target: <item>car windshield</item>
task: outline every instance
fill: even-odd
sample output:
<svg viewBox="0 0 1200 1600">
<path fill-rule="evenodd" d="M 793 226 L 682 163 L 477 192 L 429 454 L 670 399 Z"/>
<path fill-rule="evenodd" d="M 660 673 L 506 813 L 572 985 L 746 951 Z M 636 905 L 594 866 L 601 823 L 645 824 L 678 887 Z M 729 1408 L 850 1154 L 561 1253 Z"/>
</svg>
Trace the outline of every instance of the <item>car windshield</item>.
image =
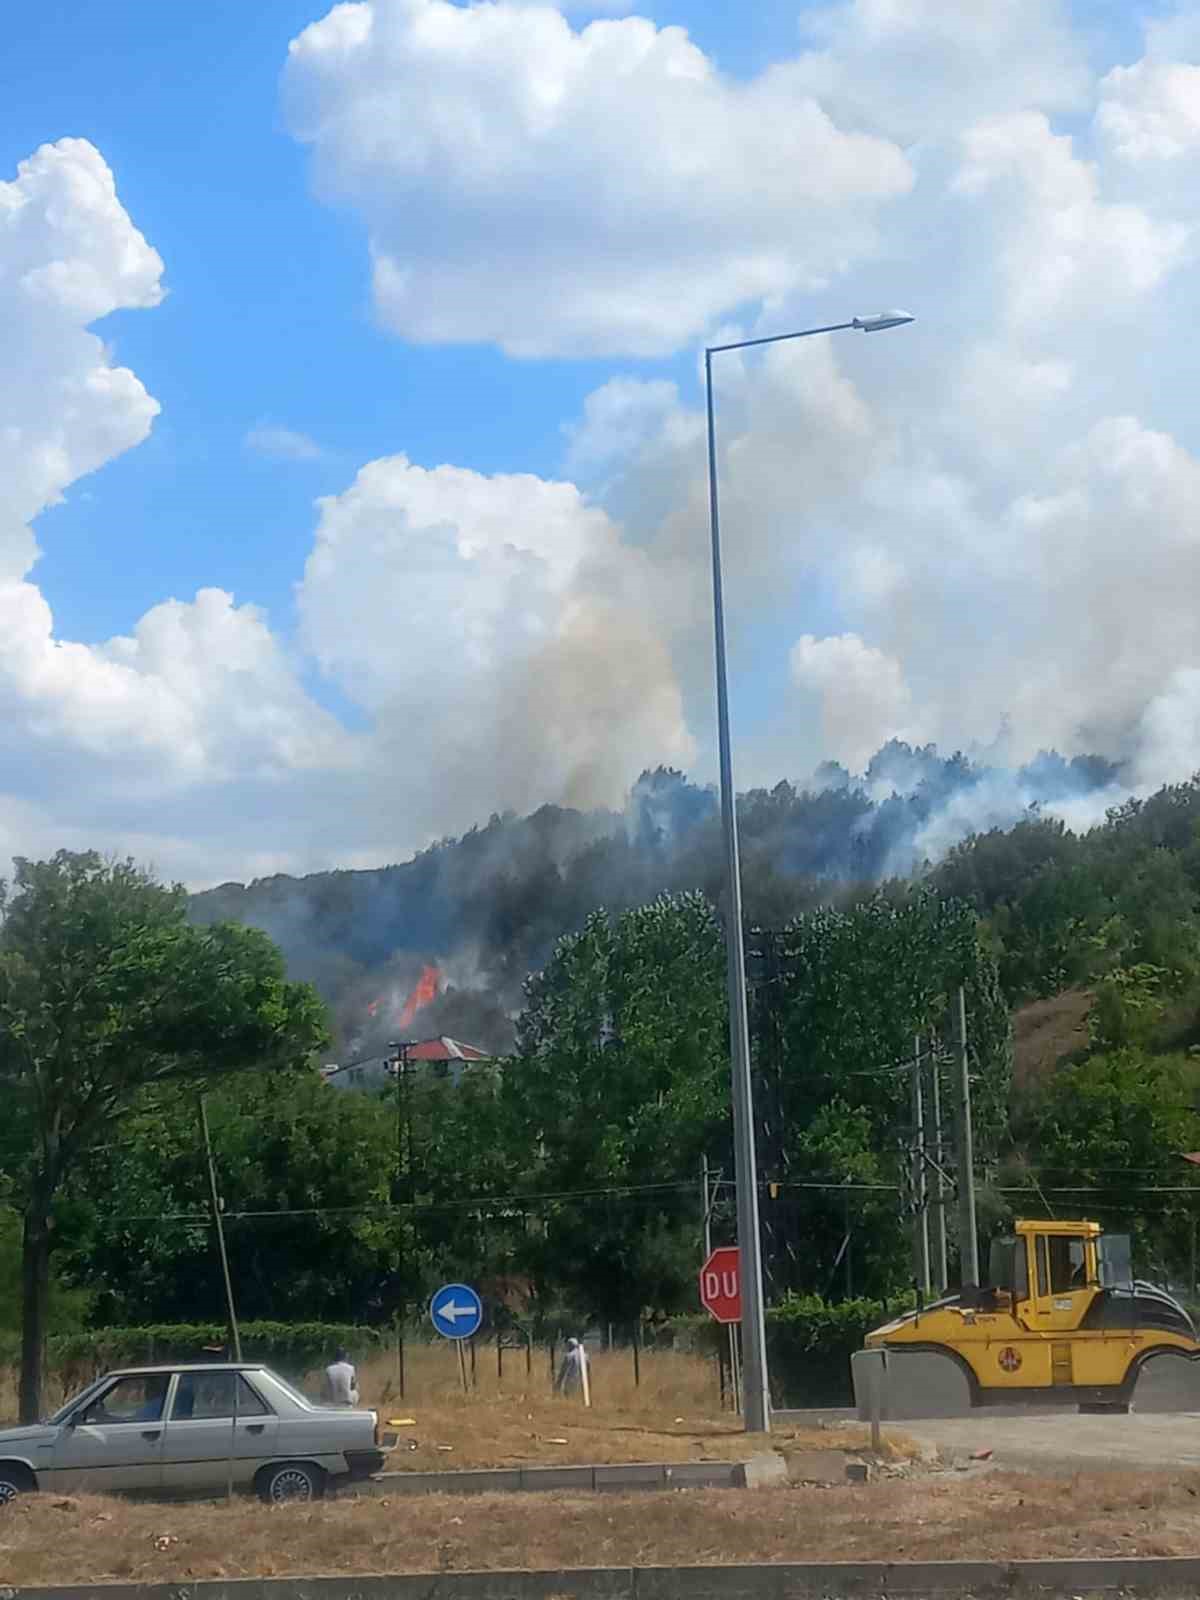
<svg viewBox="0 0 1200 1600">
<path fill-rule="evenodd" d="M 307 1396 L 297 1387 L 289 1382 L 277 1372 L 271 1369 L 263 1369 L 264 1375 L 270 1382 L 276 1385 L 295 1401 L 309 1409 L 315 1408 L 315 1402 Z"/>
<path fill-rule="evenodd" d="M 104 1376 L 94 1380 L 85 1388 L 70 1398 L 60 1409 L 46 1420 L 49 1425 L 61 1425 L 73 1411 L 99 1389 L 102 1384 L 108 1380 Z"/>
</svg>

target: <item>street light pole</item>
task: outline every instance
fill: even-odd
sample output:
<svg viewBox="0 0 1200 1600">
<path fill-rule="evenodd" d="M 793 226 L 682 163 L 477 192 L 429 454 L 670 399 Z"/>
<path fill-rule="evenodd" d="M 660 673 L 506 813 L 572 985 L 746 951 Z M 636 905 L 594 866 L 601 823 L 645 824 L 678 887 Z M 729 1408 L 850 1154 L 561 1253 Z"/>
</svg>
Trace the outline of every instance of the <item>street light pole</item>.
<svg viewBox="0 0 1200 1600">
<path fill-rule="evenodd" d="M 824 327 L 708 347 L 705 352 L 706 404 L 720 789 L 726 865 L 727 973 L 731 1058 L 737 1224 L 743 1316 L 743 1415 L 746 1432 L 767 1432 L 770 1428 L 770 1403 L 765 1337 L 765 1320 L 747 998 L 745 977 L 740 862 L 729 721 L 712 363 L 713 354 L 849 329 L 871 332 L 902 325 L 915 319 L 901 311 Z"/>
</svg>

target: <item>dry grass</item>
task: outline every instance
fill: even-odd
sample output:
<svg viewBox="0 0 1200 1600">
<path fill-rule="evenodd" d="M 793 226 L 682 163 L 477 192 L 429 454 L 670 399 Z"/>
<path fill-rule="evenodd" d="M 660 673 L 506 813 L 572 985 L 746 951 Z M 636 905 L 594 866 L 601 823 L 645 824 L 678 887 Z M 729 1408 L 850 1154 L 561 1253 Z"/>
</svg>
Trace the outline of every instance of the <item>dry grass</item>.
<svg viewBox="0 0 1200 1600">
<path fill-rule="evenodd" d="M 405 1399 L 401 1401 L 394 1358 L 378 1358 L 359 1369 L 363 1404 L 378 1407 L 385 1424 L 409 1418 L 412 1424 L 393 1428 L 399 1442 L 388 1463 L 391 1470 L 412 1471 L 500 1467 L 531 1463 L 596 1463 L 739 1459 L 768 1446 L 786 1451 L 814 1446 L 853 1449 L 866 1441 L 865 1429 L 841 1429 L 834 1435 L 824 1431 L 779 1427 L 769 1441 L 746 1436 L 733 1412 L 721 1413 L 716 1364 L 700 1356 L 672 1352 L 642 1353 L 638 1384 L 629 1350 L 598 1355 L 592 1359 L 592 1407 L 585 1410 L 580 1396 L 554 1397 L 546 1350 L 536 1351 L 529 1372 L 522 1352 L 506 1351 L 502 1381 L 497 1374 L 495 1347 L 479 1347 L 473 1389 L 463 1392 L 455 1348 L 442 1343 L 407 1347 Z M 316 1396 L 320 1391 L 319 1374 L 311 1374 L 304 1387 Z"/>
<path fill-rule="evenodd" d="M 19 1414 L 18 1399 L 18 1375 L 15 1368 L 0 1366 L 0 1427 L 15 1426 Z M 82 1385 L 66 1383 L 58 1372 L 47 1373 L 45 1388 L 44 1410 L 46 1414 L 52 1414 Z"/>
<path fill-rule="evenodd" d="M 527 1463 L 666 1461 L 742 1459 L 756 1449 L 815 1445 L 853 1447 L 866 1439 L 863 1430 L 829 1432 L 782 1428 L 769 1441 L 748 1439 L 733 1413 L 721 1414 L 715 1365 L 699 1356 L 663 1352 L 642 1354 L 639 1383 L 635 1385 L 631 1353 L 598 1354 L 592 1361 L 592 1407 L 585 1410 L 580 1396 L 553 1397 L 545 1351 L 537 1354 L 527 1375 L 523 1354 L 507 1351 L 503 1383 L 497 1377 L 494 1349 L 477 1361 L 475 1389 L 463 1393 L 455 1351 L 447 1347 L 420 1348 L 407 1356 L 406 1401 L 397 1399 L 394 1365 L 384 1362 L 365 1367 L 360 1375 L 364 1403 L 380 1406 L 383 1420 L 412 1419 L 412 1425 L 396 1429 L 400 1441 L 388 1465 L 397 1471 L 511 1466 Z"/>
<path fill-rule="evenodd" d="M 707 1416 L 720 1407 L 719 1381 L 715 1361 L 699 1355 L 668 1351 L 640 1353 L 638 1383 L 630 1349 L 596 1354 L 590 1360 L 591 1384 L 594 1402 L 627 1409 L 689 1411 Z M 457 1353 L 448 1342 L 405 1346 L 405 1401 L 400 1403 L 395 1358 L 378 1357 L 360 1367 L 360 1384 L 365 1400 L 388 1404 L 457 1403 L 468 1397 L 463 1395 Z M 498 1373 L 495 1346 L 481 1344 L 478 1348 L 471 1400 L 512 1399 L 527 1395 L 549 1396 L 553 1387 L 547 1349 L 535 1349 L 528 1369 L 523 1351 L 505 1350 L 502 1379 Z"/>
<path fill-rule="evenodd" d="M 975 1558 L 1017 1559 L 1062 1556 L 1167 1556 L 1200 1554 L 1200 1481 L 1195 1474 L 1083 1474 L 1073 1480 L 997 1475 L 966 1479 L 955 1474 L 883 1481 L 861 1488 L 694 1491 L 638 1495 L 343 1498 L 313 1507 L 269 1511 L 252 1503 L 154 1506 L 98 1499 L 30 1498 L 0 1512 L 0 1583 L 15 1588 L 51 1583 L 157 1581 L 321 1574 L 798 1561 Z"/>
</svg>

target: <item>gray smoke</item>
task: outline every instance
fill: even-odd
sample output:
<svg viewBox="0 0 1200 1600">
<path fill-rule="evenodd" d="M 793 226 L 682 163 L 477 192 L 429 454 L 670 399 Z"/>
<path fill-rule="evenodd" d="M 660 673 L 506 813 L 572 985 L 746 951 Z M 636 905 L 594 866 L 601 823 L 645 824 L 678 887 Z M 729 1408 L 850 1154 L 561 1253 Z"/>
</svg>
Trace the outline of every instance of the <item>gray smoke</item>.
<svg viewBox="0 0 1200 1600">
<path fill-rule="evenodd" d="M 545 806 L 527 816 L 503 815 L 395 866 L 226 884 L 192 898 L 193 917 L 204 923 L 230 917 L 265 929 L 283 949 L 292 976 L 314 982 L 332 1007 L 337 1060 L 380 1054 L 397 1035 L 397 1016 L 427 965 L 439 968 L 442 992 L 413 1019 L 412 1037 L 448 1034 L 500 1054 L 512 1045 L 512 1022 L 527 974 L 544 964 L 557 941 L 600 905 L 616 912 L 665 891 L 700 888 L 716 899 L 723 878 L 718 796 L 674 768 L 658 768 L 639 777 L 622 812 Z M 917 874 L 971 833 L 1010 826 L 1031 814 L 1052 813 L 1086 824 L 1125 796 L 1120 768 L 1098 756 L 1065 759 L 1051 750 L 1014 772 L 892 740 L 877 752 L 859 775 L 827 762 L 805 782 L 748 791 L 739 806 L 746 915 L 773 926 L 815 902 L 885 878 Z"/>
</svg>

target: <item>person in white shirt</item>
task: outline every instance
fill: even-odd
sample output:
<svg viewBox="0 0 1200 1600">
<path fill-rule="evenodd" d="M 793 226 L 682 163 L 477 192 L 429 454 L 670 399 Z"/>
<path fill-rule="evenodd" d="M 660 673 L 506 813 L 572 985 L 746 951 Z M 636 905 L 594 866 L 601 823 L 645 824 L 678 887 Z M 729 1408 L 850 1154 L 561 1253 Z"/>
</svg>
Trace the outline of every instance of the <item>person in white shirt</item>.
<svg viewBox="0 0 1200 1600">
<path fill-rule="evenodd" d="M 567 1342 L 567 1348 L 555 1384 L 555 1393 L 571 1393 L 582 1387 L 585 1368 L 588 1360 L 585 1348 L 577 1338 L 571 1337 Z"/>
<path fill-rule="evenodd" d="M 351 1407 L 357 1406 L 359 1399 L 356 1370 L 349 1360 L 348 1352 L 342 1347 L 335 1352 L 334 1361 L 327 1367 L 325 1375 L 327 1400 L 331 1405 Z"/>
</svg>

